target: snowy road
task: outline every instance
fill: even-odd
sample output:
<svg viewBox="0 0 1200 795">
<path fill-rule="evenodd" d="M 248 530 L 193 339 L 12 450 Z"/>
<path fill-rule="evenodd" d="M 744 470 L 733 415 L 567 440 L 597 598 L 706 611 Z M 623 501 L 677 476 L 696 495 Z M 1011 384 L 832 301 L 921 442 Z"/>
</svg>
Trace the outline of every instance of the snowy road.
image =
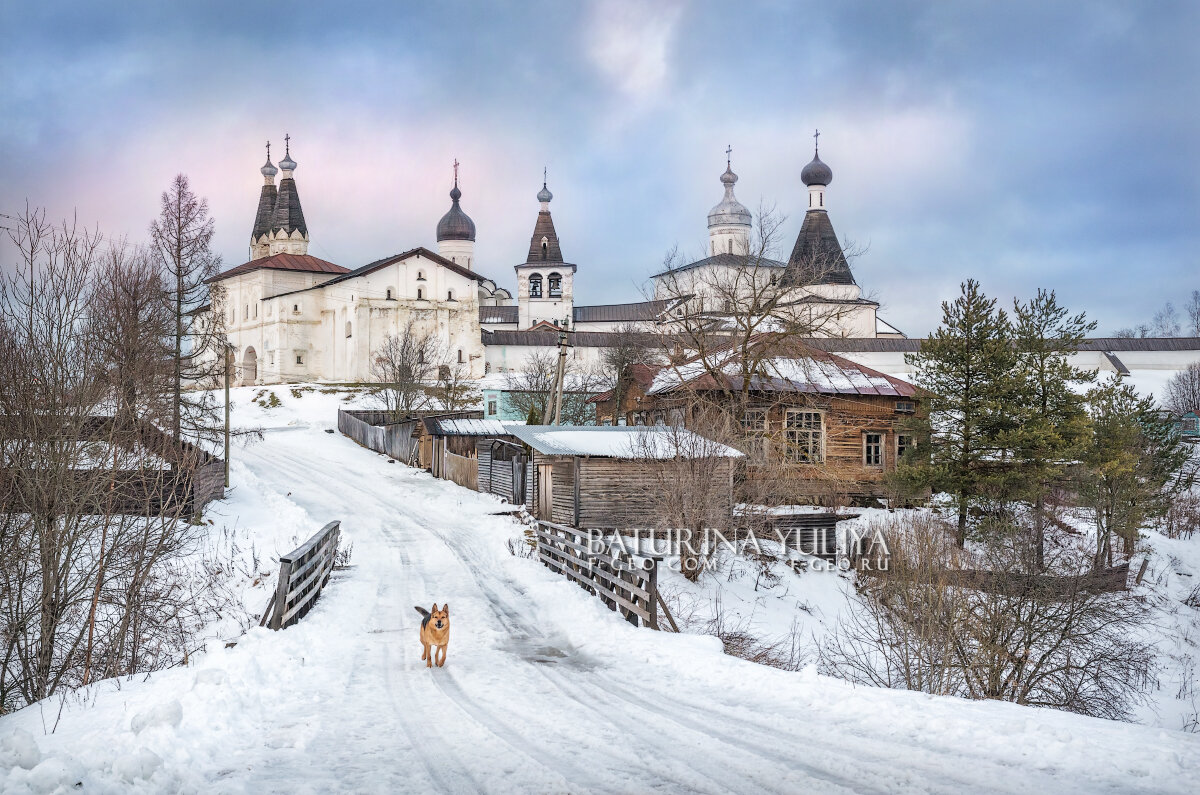
<svg viewBox="0 0 1200 795">
<path fill-rule="evenodd" d="M 147 791 L 430 792 L 793 792 L 1188 791 L 1200 766 L 1200 742 L 1191 735 L 1095 720 L 1049 711 L 859 688 L 809 672 L 785 673 L 724 656 L 716 639 L 634 629 L 579 589 L 533 562 L 509 555 L 504 542 L 518 530 L 495 501 L 383 459 L 317 427 L 268 430 L 264 441 L 240 451 L 235 473 L 240 501 L 250 492 L 277 515 L 314 529 L 341 518 L 345 542 L 353 545 L 353 568 L 338 576 L 305 621 L 279 634 L 255 629 L 234 647 L 206 654 L 193 668 L 161 672 L 149 681 L 99 693 L 92 707 L 67 710 L 55 735 L 45 738 L 29 709 L 9 721 L 38 734 L 44 750 L 70 752 L 91 774 L 97 791 L 125 789 L 120 763 L 147 747 L 164 761 L 135 785 Z M 446 668 L 427 670 L 420 659 L 416 605 L 451 603 L 451 641 Z M 129 730 L 131 716 L 178 701 L 183 718 L 135 733 Z"/>
</svg>

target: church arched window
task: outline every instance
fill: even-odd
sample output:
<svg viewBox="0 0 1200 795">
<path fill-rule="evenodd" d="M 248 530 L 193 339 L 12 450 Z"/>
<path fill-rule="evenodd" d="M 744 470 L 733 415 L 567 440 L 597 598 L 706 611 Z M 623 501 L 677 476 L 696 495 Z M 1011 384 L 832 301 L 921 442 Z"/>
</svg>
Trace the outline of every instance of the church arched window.
<svg viewBox="0 0 1200 795">
<path fill-rule="evenodd" d="M 387 288 L 386 293 L 386 300 L 394 300 L 392 288 Z"/>
<path fill-rule="evenodd" d="M 424 300 L 423 297 L 423 290 L 420 288 L 417 289 L 417 294 L 416 299 L 419 300 Z"/>
<path fill-rule="evenodd" d="M 457 360 L 460 364 L 465 362 L 464 357 L 464 353 L 462 349 L 457 349 Z"/>
<path fill-rule="evenodd" d="M 562 293 L 561 282 L 561 275 L 556 272 L 548 275 L 548 297 L 555 298 L 561 297 Z"/>
<path fill-rule="evenodd" d="M 529 296 L 532 298 L 538 298 L 542 297 L 542 278 L 540 274 L 532 274 L 529 279 Z"/>
<path fill-rule="evenodd" d="M 454 295 L 454 291 L 452 289 L 447 291 L 447 301 L 454 301 L 455 299 Z"/>
<path fill-rule="evenodd" d="M 545 262 L 548 258 L 548 237 L 543 237 L 541 241 L 541 259 Z"/>
<path fill-rule="evenodd" d="M 423 271 L 419 270 L 417 272 L 416 280 L 419 281 L 425 281 L 425 277 Z"/>
</svg>

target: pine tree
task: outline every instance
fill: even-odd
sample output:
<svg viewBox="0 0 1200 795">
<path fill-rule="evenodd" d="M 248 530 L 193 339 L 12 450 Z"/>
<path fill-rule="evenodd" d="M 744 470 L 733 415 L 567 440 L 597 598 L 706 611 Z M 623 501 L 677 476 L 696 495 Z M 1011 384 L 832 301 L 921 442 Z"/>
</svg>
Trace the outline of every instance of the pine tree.
<svg viewBox="0 0 1200 795">
<path fill-rule="evenodd" d="M 1006 446 L 1011 448 L 1018 466 L 1012 470 L 1015 488 L 1033 504 L 1033 544 L 1038 570 L 1044 568 L 1045 518 L 1045 499 L 1054 484 L 1061 479 L 1066 464 L 1079 456 L 1089 437 L 1089 424 L 1085 406 L 1086 394 L 1083 386 L 1095 381 L 1096 371 L 1074 367 L 1069 359 L 1096 324 L 1088 321 L 1083 313 L 1071 316 L 1066 308 L 1059 306 L 1054 291 L 1039 290 L 1036 297 L 1026 303 L 1014 302 L 1014 338 L 1017 360 L 1015 403 L 1019 422 L 1006 437 Z"/>
<path fill-rule="evenodd" d="M 969 510 L 993 489 L 999 464 L 997 440 L 1014 421 L 1008 408 L 1012 393 L 1015 356 L 1011 338 L 1011 326 L 1005 311 L 997 309 L 995 300 L 986 298 L 976 281 L 969 280 L 961 286 L 961 296 L 952 303 L 942 302 L 943 324 L 923 343 L 920 353 L 906 358 L 917 371 L 916 381 L 925 391 L 923 398 L 928 410 L 929 460 L 919 464 L 929 485 L 954 496 L 958 515 L 957 544 L 965 545 Z"/>
<path fill-rule="evenodd" d="M 1092 437 L 1082 457 L 1085 467 L 1080 490 L 1081 497 L 1092 512 L 1097 531 L 1096 569 L 1112 565 L 1111 537 L 1114 533 L 1121 538 L 1124 554 L 1131 553 L 1139 531 L 1147 522 L 1165 515 L 1175 495 L 1192 487 L 1195 475 L 1188 444 L 1182 441 L 1149 397 L 1142 397 L 1118 375 L 1092 389 L 1088 396 L 1088 408 L 1092 425 Z"/>
</svg>

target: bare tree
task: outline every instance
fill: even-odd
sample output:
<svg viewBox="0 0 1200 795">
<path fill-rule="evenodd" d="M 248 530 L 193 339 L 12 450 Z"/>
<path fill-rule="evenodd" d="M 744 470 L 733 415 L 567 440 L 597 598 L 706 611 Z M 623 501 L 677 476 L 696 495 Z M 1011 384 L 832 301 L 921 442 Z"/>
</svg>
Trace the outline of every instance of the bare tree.
<svg viewBox="0 0 1200 795">
<path fill-rule="evenodd" d="M 510 372 L 505 375 L 505 399 L 508 410 L 521 414 L 532 424 L 549 423 L 551 416 L 551 398 L 555 387 L 559 354 L 557 350 L 538 350 L 525 359 L 520 372 Z M 595 423 L 595 407 L 587 399 L 602 390 L 602 376 L 582 366 L 568 355 L 564 370 L 565 391 L 563 395 L 561 425 L 586 425 Z"/>
<path fill-rule="evenodd" d="M 1190 412 L 1196 412 L 1200 415 L 1200 363 L 1192 363 L 1186 369 L 1175 374 L 1168 382 L 1165 388 L 1163 398 L 1163 406 L 1178 417 Z"/>
<path fill-rule="evenodd" d="M 716 550 L 717 532 L 728 539 L 735 536 L 731 466 L 717 466 L 715 462 L 730 463 L 727 446 L 718 441 L 686 429 L 680 424 L 655 429 L 635 437 L 632 443 L 632 457 L 639 461 L 646 474 L 646 498 L 650 506 L 644 521 L 650 527 L 675 533 L 680 542 L 679 556 L 681 573 L 690 580 L 696 580 Z"/>
<path fill-rule="evenodd" d="M 633 324 L 627 323 L 619 326 L 610 334 L 610 340 L 601 353 L 600 360 L 601 369 L 600 373 L 605 383 L 612 391 L 614 405 L 619 412 L 624 397 L 629 387 L 631 378 L 631 369 L 634 365 L 655 363 L 660 359 L 659 352 L 646 344 L 647 333 Z"/>
<path fill-rule="evenodd" d="M 1179 315 L 1171 302 L 1167 302 L 1154 316 L 1152 327 L 1152 336 L 1163 337 L 1178 337 L 1181 330 L 1181 323 Z"/>
<path fill-rule="evenodd" d="M 211 389 L 185 393 L 189 384 L 215 385 L 224 363 L 224 308 L 218 305 L 221 291 L 209 291 L 206 280 L 216 275 L 221 259 L 209 248 L 215 229 L 214 221 L 209 217 L 207 201 L 193 194 L 187 177 L 179 173 L 160 197 L 160 214 L 150 227 L 151 242 L 164 274 L 165 295 L 173 322 L 171 330 L 172 395 L 173 405 L 170 427 L 174 436 L 215 441 L 220 430 L 216 402 Z M 211 302 L 210 312 L 197 313 L 206 301 Z"/>
<path fill-rule="evenodd" d="M 1107 592 L 1089 576 L 1090 563 L 1088 551 L 1067 545 L 1049 550 L 1046 567 L 1056 575 L 1022 575 L 1035 551 L 1027 543 L 1029 530 L 1015 529 L 1004 537 L 1021 541 L 1021 546 L 989 545 L 975 560 L 952 543 L 954 529 L 934 519 L 896 520 L 884 529 L 889 552 L 887 571 L 860 576 L 860 588 L 848 621 L 838 628 L 821 653 L 826 672 L 857 682 L 979 699 L 997 699 L 1123 720 L 1148 687 L 1153 669 L 1153 648 L 1140 639 L 1135 629 L 1144 618 L 1144 605 L 1127 591 Z M 966 564 L 978 566 L 992 575 L 972 580 Z"/>
<path fill-rule="evenodd" d="M 439 369 L 444 366 L 443 351 L 436 338 L 413 318 L 398 334 L 387 336 L 377 350 L 372 367 L 372 378 L 381 384 L 381 393 L 386 411 L 396 420 L 404 419 L 409 413 L 429 406 L 431 399 L 428 388 L 439 375 Z"/>
<path fill-rule="evenodd" d="M 433 396 L 442 408 L 448 411 L 456 411 L 468 409 L 478 406 L 481 401 L 481 394 L 471 376 L 469 365 L 463 361 L 440 365 L 438 369 L 437 381 L 431 391 Z"/>
<path fill-rule="evenodd" d="M 677 309 L 659 328 L 663 338 L 662 348 L 673 361 L 696 355 L 711 372 L 723 371 L 729 362 L 735 360 L 745 403 L 752 375 L 761 369 L 761 355 L 753 340 L 768 332 L 780 338 L 842 336 L 854 313 L 862 308 L 855 302 L 838 298 L 839 286 L 829 284 L 862 252 L 847 240 L 845 247 L 816 246 L 785 268 L 779 258 L 782 225 L 786 219 L 770 206 L 761 206 L 755 217 L 754 227 L 745 252 L 722 255 L 717 262 L 685 263 L 676 248 L 666 255 L 665 272 L 656 278 L 653 297 L 671 302 Z"/>
<path fill-rule="evenodd" d="M 1191 336 L 1200 337 L 1200 290 L 1193 290 L 1191 294 L 1188 302 L 1185 306 L 1185 311 L 1187 315 L 1187 333 Z"/>
</svg>

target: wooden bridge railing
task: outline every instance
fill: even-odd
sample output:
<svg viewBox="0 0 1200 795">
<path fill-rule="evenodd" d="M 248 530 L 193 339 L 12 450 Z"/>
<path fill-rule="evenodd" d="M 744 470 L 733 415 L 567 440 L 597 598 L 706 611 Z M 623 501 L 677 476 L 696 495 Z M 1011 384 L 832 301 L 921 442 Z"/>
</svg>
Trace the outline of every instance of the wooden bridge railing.
<svg viewBox="0 0 1200 795">
<path fill-rule="evenodd" d="M 294 624 L 308 612 L 329 580 L 336 558 L 340 533 L 340 521 L 332 521 L 298 548 L 280 558 L 280 569 L 276 590 L 263 614 L 260 625 L 279 630 Z"/>
<path fill-rule="evenodd" d="M 633 555 L 604 539 L 573 528 L 539 520 L 536 526 L 538 559 L 550 569 L 577 583 L 634 624 L 659 629 L 659 606 L 673 628 L 678 631 L 658 591 L 658 571 L 659 557 Z"/>
</svg>

